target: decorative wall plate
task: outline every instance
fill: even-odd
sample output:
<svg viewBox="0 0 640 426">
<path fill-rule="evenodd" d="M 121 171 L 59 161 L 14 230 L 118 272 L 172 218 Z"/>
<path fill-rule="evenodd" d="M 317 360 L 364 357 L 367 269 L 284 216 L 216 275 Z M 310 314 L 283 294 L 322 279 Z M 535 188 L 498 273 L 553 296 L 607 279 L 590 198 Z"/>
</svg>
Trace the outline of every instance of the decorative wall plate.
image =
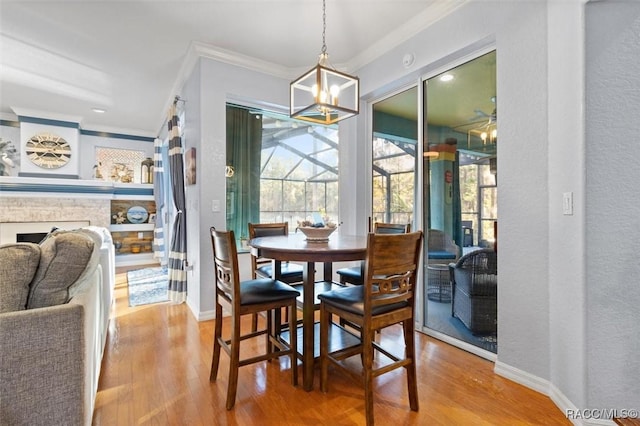
<svg viewBox="0 0 640 426">
<path fill-rule="evenodd" d="M 26 143 L 25 147 L 27 158 L 34 164 L 42 168 L 49 169 L 54 169 L 62 167 L 69 162 L 71 155 L 71 148 L 68 142 L 62 137 L 49 133 L 38 133 L 30 138 Z"/>
<path fill-rule="evenodd" d="M 134 224 L 146 223 L 149 215 L 147 210 L 141 206 L 134 206 L 129 208 L 127 212 L 127 217 L 128 221 Z"/>
</svg>

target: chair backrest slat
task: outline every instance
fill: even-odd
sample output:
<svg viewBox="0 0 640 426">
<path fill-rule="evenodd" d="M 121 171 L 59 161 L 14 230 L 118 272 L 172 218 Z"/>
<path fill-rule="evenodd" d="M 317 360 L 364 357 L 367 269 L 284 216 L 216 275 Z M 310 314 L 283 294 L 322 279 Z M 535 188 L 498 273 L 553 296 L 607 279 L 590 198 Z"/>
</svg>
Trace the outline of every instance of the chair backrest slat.
<svg viewBox="0 0 640 426">
<path fill-rule="evenodd" d="M 379 222 L 375 222 L 373 232 L 379 234 L 394 234 L 407 233 L 411 231 L 411 224 L 400 224 Z"/>
<path fill-rule="evenodd" d="M 288 222 L 282 222 L 278 223 L 248 223 L 249 239 L 263 237 L 288 235 Z M 256 269 L 270 263 L 271 259 L 256 256 L 252 254 L 251 257 L 252 277 L 256 279 Z"/>
<path fill-rule="evenodd" d="M 235 236 L 233 231 L 218 231 L 213 227 L 210 228 L 214 261 L 216 286 L 232 304 L 240 306 L 240 285 Z"/>
<path fill-rule="evenodd" d="M 368 234 L 367 256 L 365 262 L 365 299 L 364 304 L 365 316 L 370 315 L 373 307 L 408 301 L 413 305 L 414 301 L 414 290 L 422 245 L 423 235 L 422 230 L 412 233 L 390 234 L 380 234 L 372 233 Z"/>
</svg>

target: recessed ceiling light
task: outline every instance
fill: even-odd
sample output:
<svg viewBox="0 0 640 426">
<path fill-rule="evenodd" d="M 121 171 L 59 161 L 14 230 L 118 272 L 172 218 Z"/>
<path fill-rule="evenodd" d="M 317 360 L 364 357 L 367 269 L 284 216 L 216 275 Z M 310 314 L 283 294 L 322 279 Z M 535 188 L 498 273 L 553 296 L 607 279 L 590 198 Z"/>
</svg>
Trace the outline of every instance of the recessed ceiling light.
<svg viewBox="0 0 640 426">
<path fill-rule="evenodd" d="M 450 81 L 454 79 L 453 75 L 449 74 L 445 74 L 440 77 L 440 79 L 441 81 L 446 82 Z"/>
<path fill-rule="evenodd" d="M 96 113 L 100 113 L 101 114 L 106 112 L 106 110 L 101 108 L 99 108 L 95 107 L 97 108 L 92 108 L 92 111 Z"/>
</svg>

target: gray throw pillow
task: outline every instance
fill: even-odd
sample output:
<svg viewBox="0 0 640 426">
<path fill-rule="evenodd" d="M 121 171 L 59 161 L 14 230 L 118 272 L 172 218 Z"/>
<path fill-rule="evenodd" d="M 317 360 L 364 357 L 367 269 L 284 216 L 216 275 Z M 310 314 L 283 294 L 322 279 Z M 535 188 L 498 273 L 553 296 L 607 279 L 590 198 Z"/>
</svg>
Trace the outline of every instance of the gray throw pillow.
<svg viewBox="0 0 640 426">
<path fill-rule="evenodd" d="M 36 272 L 40 258 L 40 248 L 37 244 L 29 243 L 17 243 L 13 244 L 0 245 L 0 313 L 12 312 L 26 309 L 28 294 L 29 296 L 29 286 Z"/>
<path fill-rule="evenodd" d="M 94 253 L 95 241 L 83 232 L 66 232 L 54 233 L 41 243 L 40 263 L 34 279 L 31 284 L 27 305 L 27 309 L 37 308 L 62 304 L 69 300 L 69 287 L 75 283 L 83 274 Z"/>
</svg>

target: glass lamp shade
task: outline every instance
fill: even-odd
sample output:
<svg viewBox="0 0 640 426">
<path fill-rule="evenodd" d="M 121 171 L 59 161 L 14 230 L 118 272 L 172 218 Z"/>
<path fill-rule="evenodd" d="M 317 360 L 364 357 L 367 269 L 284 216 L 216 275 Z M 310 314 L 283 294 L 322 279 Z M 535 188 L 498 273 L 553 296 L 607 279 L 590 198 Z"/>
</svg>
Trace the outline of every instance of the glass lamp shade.
<svg viewBox="0 0 640 426">
<path fill-rule="evenodd" d="M 141 162 L 141 183 L 146 184 L 153 183 L 154 162 L 151 158 L 147 158 Z"/>
<path fill-rule="evenodd" d="M 320 63 L 290 84 L 290 117 L 319 124 L 328 125 L 353 116 L 359 114 L 359 78 L 325 67 Z"/>
</svg>

